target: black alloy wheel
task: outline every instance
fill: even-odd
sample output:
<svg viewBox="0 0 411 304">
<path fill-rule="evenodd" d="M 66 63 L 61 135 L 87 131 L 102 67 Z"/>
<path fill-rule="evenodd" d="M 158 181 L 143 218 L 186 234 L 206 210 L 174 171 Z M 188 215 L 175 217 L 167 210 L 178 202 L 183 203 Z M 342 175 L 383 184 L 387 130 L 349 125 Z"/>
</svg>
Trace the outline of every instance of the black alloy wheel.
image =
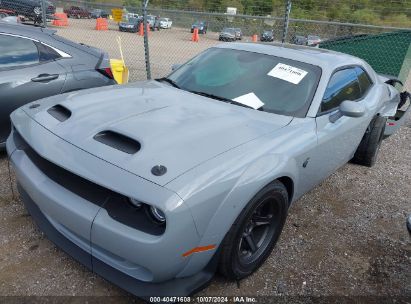
<svg viewBox="0 0 411 304">
<path fill-rule="evenodd" d="M 219 272 L 229 279 L 239 280 L 249 275 L 259 268 L 264 261 L 268 258 L 278 239 L 282 231 L 287 216 L 289 203 L 289 195 L 286 187 L 280 181 L 276 180 L 266 186 L 258 192 L 242 211 L 229 230 L 220 246 L 221 252 L 219 263 Z"/>
</svg>

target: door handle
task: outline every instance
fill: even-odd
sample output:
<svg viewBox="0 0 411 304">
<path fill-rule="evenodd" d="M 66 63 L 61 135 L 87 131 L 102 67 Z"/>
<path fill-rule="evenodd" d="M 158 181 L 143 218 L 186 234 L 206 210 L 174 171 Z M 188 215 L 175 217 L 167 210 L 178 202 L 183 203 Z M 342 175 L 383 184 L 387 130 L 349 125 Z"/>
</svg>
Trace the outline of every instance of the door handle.
<svg viewBox="0 0 411 304">
<path fill-rule="evenodd" d="M 48 82 L 56 79 L 60 76 L 57 74 L 41 74 L 36 77 L 31 79 L 31 81 L 36 82 Z"/>
</svg>

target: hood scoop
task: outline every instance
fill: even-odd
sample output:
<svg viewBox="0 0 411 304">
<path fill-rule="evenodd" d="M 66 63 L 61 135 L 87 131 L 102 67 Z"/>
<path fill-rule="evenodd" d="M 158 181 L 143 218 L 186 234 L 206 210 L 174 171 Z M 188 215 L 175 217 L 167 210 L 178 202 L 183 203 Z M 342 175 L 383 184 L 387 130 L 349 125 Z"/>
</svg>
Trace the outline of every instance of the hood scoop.
<svg viewBox="0 0 411 304">
<path fill-rule="evenodd" d="M 141 144 L 137 141 L 121 134 L 108 130 L 100 132 L 93 137 L 96 141 L 123 152 L 129 154 L 134 154 L 138 152 L 141 148 Z"/>
<path fill-rule="evenodd" d="M 47 112 L 56 119 L 61 122 L 63 122 L 67 120 L 71 117 L 71 113 L 72 114 L 70 110 L 61 105 L 58 104 L 48 109 Z"/>
</svg>

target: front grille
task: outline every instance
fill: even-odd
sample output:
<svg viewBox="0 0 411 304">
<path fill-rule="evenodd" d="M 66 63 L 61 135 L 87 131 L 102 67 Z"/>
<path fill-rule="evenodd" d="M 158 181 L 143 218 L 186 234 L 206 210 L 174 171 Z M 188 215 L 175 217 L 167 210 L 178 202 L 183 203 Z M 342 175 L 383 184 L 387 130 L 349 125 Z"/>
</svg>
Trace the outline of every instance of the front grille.
<svg viewBox="0 0 411 304">
<path fill-rule="evenodd" d="M 119 222 L 130 227 L 156 236 L 161 235 L 165 232 L 166 225 L 160 226 L 149 219 L 144 208 L 138 209 L 130 203 L 128 197 L 120 194 L 94 183 L 71 172 L 47 160 L 41 156 L 33 149 L 30 146 L 17 131 L 14 127 L 13 129 L 13 139 L 18 149 L 24 151 L 28 157 L 38 169 L 50 179 L 64 188 L 88 201 L 105 209 L 111 218 Z"/>
<path fill-rule="evenodd" d="M 113 192 L 92 182 L 70 172 L 43 158 L 29 146 L 25 141 L 15 129 L 14 140 L 20 143 L 18 147 L 20 150 L 24 150 L 29 159 L 33 162 L 40 171 L 53 181 L 71 192 L 98 206 L 102 206 L 109 196 L 113 194 Z"/>
</svg>

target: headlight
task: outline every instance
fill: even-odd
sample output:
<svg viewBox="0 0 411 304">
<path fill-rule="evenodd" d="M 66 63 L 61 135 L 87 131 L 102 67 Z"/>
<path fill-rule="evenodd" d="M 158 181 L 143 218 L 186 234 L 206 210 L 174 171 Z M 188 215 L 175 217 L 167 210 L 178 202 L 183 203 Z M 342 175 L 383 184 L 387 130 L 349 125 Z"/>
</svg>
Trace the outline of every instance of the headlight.
<svg viewBox="0 0 411 304">
<path fill-rule="evenodd" d="M 200 30 L 203 30 L 203 27 L 200 27 Z"/>
<path fill-rule="evenodd" d="M 146 216 L 150 219 L 150 221 L 156 224 L 157 225 L 161 225 L 165 224 L 166 220 L 166 218 L 164 212 L 160 209 L 151 205 L 142 202 L 136 199 L 132 198 L 128 198 L 128 202 L 137 210 L 142 210 L 140 211 L 145 212 Z"/>
<path fill-rule="evenodd" d="M 166 219 L 164 213 L 160 209 L 153 206 L 150 206 L 149 210 L 149 214 L 152 216 L 153 220 L 154 220 L 160 224 L 161 224 L 165 223 Z"/>
</svg>

